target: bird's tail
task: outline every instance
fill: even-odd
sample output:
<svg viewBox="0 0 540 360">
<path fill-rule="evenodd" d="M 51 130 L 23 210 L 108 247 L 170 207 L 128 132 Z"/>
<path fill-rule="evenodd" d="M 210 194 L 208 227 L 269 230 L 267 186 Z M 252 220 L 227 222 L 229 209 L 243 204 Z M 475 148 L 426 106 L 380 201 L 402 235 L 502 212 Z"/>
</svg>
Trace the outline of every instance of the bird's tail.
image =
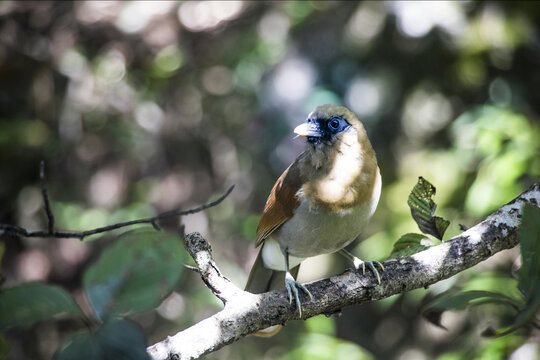
<svg viewBox="0 0 540 360">
<path fill-rule="evenodd" d="M 262 246 L 249 275 L 245 290 L 252 293 L 257 294 L 279 289 L 283 289 L 285 285 L 285 272 L 273 270 L 265 267 L 262 255 Z M 275 325 L 259 331 L 252 335 L 263 337 L 270 337 L 276 334 L 281 329 L 282 325 Z M 296 278 L 299 270 L 299 265 L 289 271 L 294 278 Z"/>
</svg>

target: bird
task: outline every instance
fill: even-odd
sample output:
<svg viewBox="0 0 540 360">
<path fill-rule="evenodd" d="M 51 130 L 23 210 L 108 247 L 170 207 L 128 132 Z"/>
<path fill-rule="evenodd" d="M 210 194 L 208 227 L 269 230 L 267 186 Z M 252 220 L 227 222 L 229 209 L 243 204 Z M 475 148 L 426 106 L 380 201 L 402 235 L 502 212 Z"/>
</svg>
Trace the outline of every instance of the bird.
<svg viewBox="0 0 540 360">
<path fill-rule="evenodd" d="M 315 108 L 303 123 L 293 129 L 296 136 L 306 139 L 307 147 L 281 175 L 277 180 L 269 195 L 256 230 L 256 245 L 261 247 L 249 275 L 245 290 L 256 294 L 286 287 L 290 304 L 294 298 L 301 319 L 302 311 L 299 289 L 312 299 L 311 294 L 305 286 L 296 280 L 300 263 L 307 258 L 322 254 L 338 252 L 352 262 L 356 270 L 362 267 L 364 273 L 367 266 L 375 275 L 380 285 L 380 276 L 375 264 L 384 272 L 384 266 L 376 261 L 364 262 L 345 249 L 363 231 L 376 209 L 381 192 L 381 177 L 375 153 L 362 123 L 352 111 L 341 105 L 327 104 Z M 271 336 L 278 332 L 282 325 L 277 325 L 254 333 L 259 336 Z"/>
</svg>

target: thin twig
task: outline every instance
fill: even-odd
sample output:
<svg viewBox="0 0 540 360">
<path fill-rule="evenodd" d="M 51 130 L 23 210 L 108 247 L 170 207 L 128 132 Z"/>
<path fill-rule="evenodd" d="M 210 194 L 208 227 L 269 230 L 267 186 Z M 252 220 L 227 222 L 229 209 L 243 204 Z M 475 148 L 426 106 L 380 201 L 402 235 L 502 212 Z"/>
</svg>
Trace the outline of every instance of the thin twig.
<svg viewBox="0 0 540 360">
<path fill-rule="evenodd" d="M 190 265 L 184 264 L 184 267 L 187 269 L 200 274 L 200 272 L 199 268 Z"/>
<path fill-rule="evenodd" d="M 47 216 L 48 224 L 48 234 L 54 234 L 55 221 L 53 213 L 51 209 L 48 193 L 46 185 L 45 168 L 45 162 L 42 160 L 40 164 L 40 174 L 41 190 L 44 202 L 45 210 Z"/>
<path fill-rule="evenodd" d="M 196 213 L 217 205 L 223 201 L 232 191 L 235 188 L 233 184 L 226 192 L 217 199 L 211 202 L 206 203 L 194 208 L 185 210 L 179 209 L 171 210 L 157 215 L 153 217 L 134 220 L 119 223 L 84 231 L 54 231 L 56 230 L 50 231 L 50 226 L 48 231 L 41 230 L 33 231 L 14 225 L 6 224 L 0 224 L 0 234 L 15 235 L 26 237 L 60 238 L 74 238 L 83 239 L 88 236 L 113 230 L 120 228 L 138 224 L 150 224 L 156 228 L 157 226 L 157 221 L 168 217 L 188 215 Z"/>
</svg>

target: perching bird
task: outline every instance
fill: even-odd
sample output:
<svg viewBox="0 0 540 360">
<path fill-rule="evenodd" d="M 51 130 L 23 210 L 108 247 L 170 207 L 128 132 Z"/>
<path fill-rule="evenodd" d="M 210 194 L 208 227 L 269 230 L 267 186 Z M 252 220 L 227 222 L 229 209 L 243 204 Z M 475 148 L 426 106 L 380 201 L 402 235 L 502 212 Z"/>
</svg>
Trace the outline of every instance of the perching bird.
<svg viewBox="0 0 540 360">
<path fill-rule="evenodd" d="M 279 177 L 270 193 L 256 231 L 256 246 L 262 245 L 246 285 L 246 292 L 259 293 L 286 287 L 291 303 L 294 298 L 301 317 L 302 312 L 298 288 L 311 297 L 308 290 L 295 279 L 301 262 L 309 257 L 338 251 L 352 261 L 356 269 L 367 265 L 380 282 L 379 275 L 372 262 L 363 262 L 344 249 L 349 244 L 361 233 L 376 209 L 381 191 L 381 179 L 376 157 L 363 125 L 350 109 L 335 105 L 322 105 L 309 114 L 306 122 L 293 129 L 296 134 L 307 139 L 308 148 Z M 275 326 L 255 334 L 261 336 L 271 336 L 279 330 L 280 326 Z M 380 263 L 374 262 L 383 269 Z"/>
</svg>

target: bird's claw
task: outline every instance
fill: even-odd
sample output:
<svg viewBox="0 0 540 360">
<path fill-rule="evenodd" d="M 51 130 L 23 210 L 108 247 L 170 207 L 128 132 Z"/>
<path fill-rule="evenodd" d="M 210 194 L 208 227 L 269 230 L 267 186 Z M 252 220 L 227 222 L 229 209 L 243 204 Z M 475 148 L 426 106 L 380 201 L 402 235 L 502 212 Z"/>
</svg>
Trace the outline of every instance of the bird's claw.
<svg viewBox="0 0 540 360">
<path fill-rule="evenodd" d="M 381 271 L 385 271 L 383 264 L 378 261 L 363 261 L 357 258 L 356 258 L 354 262 L 354 264 L 357 270 L 361 267 L 362 267 L 362 273 L 365 274 L 367 264 L 368 269 L 374 274 L 377 280 L 378 284 L 381 284 L 381 281 L 379 272 L 374 265 L 378 265 L 381 269 Z"/>
<path fill-rule="evenodd" d="M 292 275 L 288 272 L 286 272 L 285 279 L 285 283 L 286 287 L 289 297 L 289 303 L 292 304 L 292 300 L 294 295 L 295 302 L 299 312 L 300 317 L 302 316 L 301 301 L 300 303 L 299 294 L 297 288 L 301 289 L 304 292 L 309 296 L 311 301 L 313 299 L 312 295 L 308 289 L 302 284 L 294 279 Z"/>
<path fill-rule="evenodd" d="M 381 271 L 385 271 L 384 266 L 378 261 L 364 261 L 353 255 L 352 253 L 345 249 L 340 250 L 340 254 L 345 257 L 352 262 L 356 270 L 362 269 L 363 274 L 365 274 L 366 268 L 366 263 L 368 268 L 375 276 L 379 284 L 381 284 L 381 280 L 379 272 L 374 265 L 378 265 L 381 269 Z"/>
</svg>

